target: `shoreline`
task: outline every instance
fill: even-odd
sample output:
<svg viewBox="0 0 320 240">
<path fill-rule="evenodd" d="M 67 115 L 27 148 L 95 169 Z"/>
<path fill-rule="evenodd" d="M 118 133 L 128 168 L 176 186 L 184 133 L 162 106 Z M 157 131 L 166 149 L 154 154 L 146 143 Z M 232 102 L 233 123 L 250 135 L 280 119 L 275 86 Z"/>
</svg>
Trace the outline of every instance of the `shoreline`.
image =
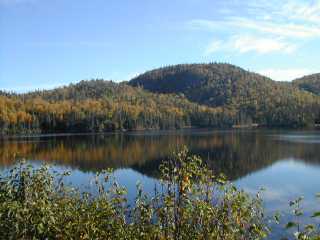
<svg viewBox="0 0 320 240">
<path fill-rule="evenodd" d="M 320 129 L 319 127 L 303 127 L 299 128 L 289 127 L 277 127 L 255 126 L 247 126 L 243 127 L 218 128 L 209 128 L 189 127 L 178 129 L 147 129 L 125 130 L 118 130 L 102 132 L 73 132 L 51 133 L 46 133 L 24 134 L 4 135 L 0 135 L 0 141 L 3 140 L 15 139 L 34 138 L 58 137 L 79 136 L 109 135 L 124 134 L 130 135 L 133 134 L 141 134 L 145 135 L 155 133 L 167 134 L 176 133 L 185 133 L 191 131 L 197 131 L 202 132 L 206 131 L 211 132 L 211 131 L 220 132 L 230 131 L 234 132 L 251 131 L 262 131 L 266 130 L 283 131 L 293 130 L 300 131 L 319 131 Z"/>
</svg>

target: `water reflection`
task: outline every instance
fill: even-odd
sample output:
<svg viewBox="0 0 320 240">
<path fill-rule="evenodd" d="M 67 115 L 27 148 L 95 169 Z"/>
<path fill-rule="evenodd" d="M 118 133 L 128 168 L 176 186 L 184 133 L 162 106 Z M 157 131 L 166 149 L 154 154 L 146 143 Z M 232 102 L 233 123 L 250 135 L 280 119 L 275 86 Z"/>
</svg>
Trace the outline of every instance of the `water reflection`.
<svg viewBox="0 0 320 240">
<path fill-rule="evenodd" d="M 27 138 L 20 138 L 5 140 L 0 140 L 0 168 L 6 168 L 12 165 L 16 158 L 24 158 L 38 165 L 43 162 L 55 164 L 55 171 L 73 170 L 73 174 L 67 179 L 74 185 L 81 188 L 85 185 L 89 188 L 88 183 L 93 177 L 96 171 L 111 167 L 115 169 L 115 175 L 120 184 L 128 189 L 128 196 L 130 201 L 134 201 L 136 181 L 142 182 L 146 192 L 152 192 L 159 176 L 158 167 L 162 160 L 167 158 L 182 145 L 187 145 L 192 153 L 200 155 L 215 172 L 224 174 L 237 185 L 247 191 L 254 194 L 262 187 L 266 188 L 263 197 L 267 213 L 270 217 L 276 210 L 281 210 L 286 220 L 290 220 L 287 215 L 290 210 L 287 205 L 289 201 L 301 196 L 305 196 L 304 207 L 309 216 L 313 210 L 318 210 L 314 195 L 320 190 L 320 136 L 317 132 L 305 131 L 197 131 L 188 130 L 175 132 L 141 132 L 120 134 L 73 136 L 58 136 Z M 282 227 L 275 226 L 270 239 L 279 239 L 285 234 Z M 303 221 L 308 222 L 311 218 L 306 217 Z"/>
<path fill-rule="evenodd" d="M 320 165 L 320 149 L 318 145 L 319 137 L 311 132 L 293 132 L 247 131 L 181 131 L 179 132 L 151 132 L 147 134 L 139 133 L 81 136 L 62 136 L 4 140 L 0 142 L 0 166 L 9 166 L 13 164 L 15 158 L 24 158 L 32 160 L 56 164 L 85 172 L 93 172 L 110 167 L 115 169 L 124 168 L 131 168 L 145 175 L 154 177 L 158 177 L 158 167 L 162 160 L 167 158 L 182 145 L 187 145 L 193 153 L 200 155 L 207 163 L 213 169 L 217 172 L 226 174 L 229 179 L 235 180 L 271 165 L 280 160 L 287 159 L 298 159 L 307 164 Z"/>
</svg>

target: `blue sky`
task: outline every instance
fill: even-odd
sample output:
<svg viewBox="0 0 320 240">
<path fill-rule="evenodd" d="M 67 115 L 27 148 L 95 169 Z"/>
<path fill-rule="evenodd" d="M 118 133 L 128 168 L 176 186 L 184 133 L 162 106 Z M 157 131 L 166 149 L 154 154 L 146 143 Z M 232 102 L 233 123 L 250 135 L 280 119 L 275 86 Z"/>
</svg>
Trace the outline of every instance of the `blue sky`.
<svg viewBox="0 0 320 240">
<path fill-rule="evenodd" d="M 228 62 L 269 76 L 276 80 L 288 80 L 308 74 L 320 72 L 319 58 L 320 52 L 320 0 L 314 1 L 285 0 L 281 1 L 269 0 L 248 1 L 236 0 L 137 0 L 0 0 L 0 89 L 19 91 L 50 88 L 85 79 L 97 78 L 112 79 L 116 81 L 127 80 L 134 76 L 147 70 L 171 64 L 203 62 Z"/>
</svg>

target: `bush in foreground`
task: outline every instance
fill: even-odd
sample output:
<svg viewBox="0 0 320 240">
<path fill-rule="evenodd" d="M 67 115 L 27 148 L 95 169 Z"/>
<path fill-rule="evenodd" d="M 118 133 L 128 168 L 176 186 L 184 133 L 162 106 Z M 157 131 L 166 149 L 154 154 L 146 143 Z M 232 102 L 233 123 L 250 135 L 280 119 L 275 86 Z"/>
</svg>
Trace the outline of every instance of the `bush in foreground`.
<svg viewBox="0 0 320 240">
<path fill-rule="evenodd" d="M 96 175 L 95 185 L 99 193 L 94 197 L 89 193 L 84 193 L 64 185 L 64 178 L 69 173 L 61 174 L 54 173 L 46 166 L 36 168 L 22 163 L 18 164 L 7 173 L 2 175 L 0 179 L 0 239 L 144 239 L 260 239 L 267 235 L 260 197 L 253 198 L 228 183 L 221 177 L 214 176 L 212 172 L 203 165 L 201 159 L 195 156 L 190 156 L 185 148 L 171 160 L 166 162 L 160 167 L 161 179 L 152 196 L 146 195 L 141 186 L 137 186 L 137 196 L 134 203 L 130 207 L 125 189 L 117 184 L 111 172 L 107 170 Z"/>
<path fill-rule="evenodd" d="M 211 170 L 204 166 L 200 158 L 189 155 L 188 150 L 184 149 L 170 160 L 160 166 L 161 178 L 160 183 L 155 186 L 154 193 L 149 195 L 144 192 L 141 185 L 137 185 L 137 196 L 134 202 L 130 204 L 126 189 L 118 185 L 111 171 L 104 171 L 97 174 L 94 183 L 97 194 L 82 192 L 64 184 L 68 172 L 61 174 L 55 173 L 47 166 L 36 168 L 21 162 L 7 172 L 0 175 L 0 239 L 129 239 L 198 239 L 239 240 L 262 239 L 266 237 L 269 231 L 263 213 L 262 202 L 259 195 L 252 197 L 225 181 L 223 177 L 214 175 Z M 288 234 L 293 234 L 286 239 L 311 240 L 320 240 L 319 226 L 308 224 L 304 226 L 299 220 L 303 214 L 300 204 L 302 197 L 289 203 L 293 210 L 293 220 L 285 224 L 284 229 L 289 229 Z M 311 217 L 316 218 L 320 217 L 320 212 L 314 212 Z M 275 221 L 279 223 L 279 216 L 275 215 Z"/>
</svg>

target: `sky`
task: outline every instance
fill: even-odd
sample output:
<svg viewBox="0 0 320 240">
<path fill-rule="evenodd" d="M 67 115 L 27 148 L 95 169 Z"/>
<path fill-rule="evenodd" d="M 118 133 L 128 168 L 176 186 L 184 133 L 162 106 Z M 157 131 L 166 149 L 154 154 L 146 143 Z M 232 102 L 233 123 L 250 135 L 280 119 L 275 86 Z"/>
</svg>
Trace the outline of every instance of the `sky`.
<svg viewBox="0 0 320 240">
<path fill-rule="evenodd" d="M 320 72 L 319 56 L 320 52 L 320 0 L 209 0 L 46 0 L 0 0 L 0 89 L 21 92 L 37 89 L 46 89 L 77 82 L 84 79 L 100 78 L 117 81 L 128 80 L 137 75 L 151 69 L 169 65 L 184 63 L 197 63 L 222 62 L 237 65 L 245 69 L 263 74 L 276 80 L 287 81 L 309 74 Z"/>
</svg>

